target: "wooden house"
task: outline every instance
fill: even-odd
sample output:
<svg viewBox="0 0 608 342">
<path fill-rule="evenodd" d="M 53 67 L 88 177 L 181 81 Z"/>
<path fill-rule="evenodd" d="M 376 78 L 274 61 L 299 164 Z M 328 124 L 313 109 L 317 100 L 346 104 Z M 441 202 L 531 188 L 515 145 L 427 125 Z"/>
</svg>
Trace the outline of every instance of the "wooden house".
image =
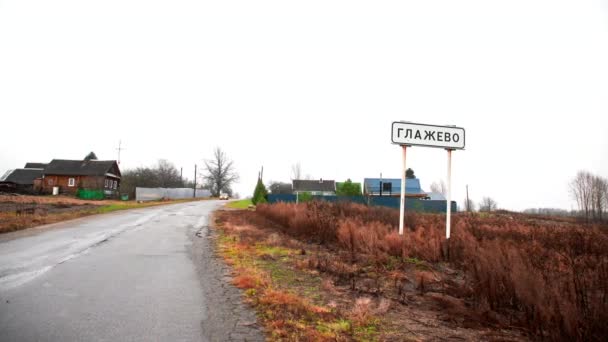
<svg viewBox="0 0 608 342">
<path fill-rule="evenodd" d="M 103 191 L 106 197 L 117 196 L 120 184 L 121 176 L 120 170 L 115 160 L 102 161 L 98 160 L 66 160 L 54 159 L 45 167 L 42 177 L 42 191 L 45 193 L 53 193 L 53 188 L 58 187 L 59 193 L 68 194 L 76 194 L 78 189 L 99 190 Z"/>
</svg>

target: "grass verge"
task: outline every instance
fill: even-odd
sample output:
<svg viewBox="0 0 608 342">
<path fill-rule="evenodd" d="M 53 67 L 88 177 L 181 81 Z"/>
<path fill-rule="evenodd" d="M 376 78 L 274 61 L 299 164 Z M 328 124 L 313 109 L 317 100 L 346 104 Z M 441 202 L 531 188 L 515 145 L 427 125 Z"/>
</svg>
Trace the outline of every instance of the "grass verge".
<svg viewBox="0 0 608 342">
<path fill-rule="evenodd" d="M 246 209 L 251 205 L 252 205 L 251 199 L 242 199 L 244 200 L 233 201 L 226 204 L 226 207 L 234 209 Z"/>
<path fill-rule="evenodd" d="M 218 232 L 217 247 L 218 253 L 233 270 L 232 284 L 244 291 L 246 301 L 256 309 L 259 320 L 264 325 L 269 341 L 374 341 L 378 339 L 378 319 L 369 309 L 368 302 L 347 310 L 342 309 L 331 300 L 331 294 L 327 292 L 326 285 L 317 271 L 311 271 L 301 266 L 308 261 L 306 252 L 297 242 L 286 240 L 282 235 L 265 231 L 256 226 L 238 221 L 243 213 L 255 213 L 248 211 L 233 212 L 221 211 L 216 213 L 215 226 Z"/>
</svg>

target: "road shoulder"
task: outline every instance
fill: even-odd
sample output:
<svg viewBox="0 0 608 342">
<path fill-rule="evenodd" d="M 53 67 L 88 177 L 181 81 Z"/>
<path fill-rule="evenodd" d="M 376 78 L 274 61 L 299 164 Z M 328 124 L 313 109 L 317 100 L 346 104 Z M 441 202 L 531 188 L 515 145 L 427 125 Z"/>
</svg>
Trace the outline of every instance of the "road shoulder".
<svg viewBox="0 0 608 342">
<path fill-rule="evenodd" d="M 243 303 L 243 292 L 230 284 L 231 276 L 231 270 L 224 264 L 223 260 L 217 257 L 215 240 L 219 237 L 214 229 L 210 229 L 209 225 L 213 224 L 213 214 L 211 214 L 206 225 L 197 230 L 193 235 L 192 255 L 197 272 L 200 278 L 203 294 L 207 301 L 205 317 L 201 324 L 205 340 L 214 341 L 265 341 L 264 334 L 254 311 Z"/>
</svg>

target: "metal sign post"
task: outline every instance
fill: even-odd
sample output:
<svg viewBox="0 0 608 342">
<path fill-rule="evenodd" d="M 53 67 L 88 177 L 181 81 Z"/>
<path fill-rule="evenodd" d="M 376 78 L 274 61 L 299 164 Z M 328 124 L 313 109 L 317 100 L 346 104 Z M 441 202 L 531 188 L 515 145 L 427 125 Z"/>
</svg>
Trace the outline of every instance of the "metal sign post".
<svg viewBox="0 0 608 342">
<path fill-rule="evenodd" d="M 402 165 L 401 182 L 400 205 L 400 210 L 399 231 L 399 235 L 403 235 L 404 227 L 405 203 L 405 199 L 406 177 L 406 153 L 407 145 L 402 145 Z"/>
<path fill-rule="evenodd" d="M 465 148 L 465 132 L 464 128 L 453 126 L 443 126 L 423 124 L 407 122 L 392 122 L 392 143 L 401 145 L 403 152 L 401 190 L 400 218 L 399 227 L 399 234 L 403 235 L 404 218 L 405 214 L 406 166 L 406 148 L 409 146 L 418 146 L 444 148 L 448 153 L 447 188 L 446 221 L 446 239 L 449 241 L 451 230 L 451 155 L 453 150 Z"/>
<path fill-rule="evenodd" d="M 452 149 L 447 149 L 448 156 L 447 179 L 447 192 L 446 225 L 446 239 L 448 239 L 448 241 L 450 237 L 451 225 L 451 167 Z"/>
</svg>

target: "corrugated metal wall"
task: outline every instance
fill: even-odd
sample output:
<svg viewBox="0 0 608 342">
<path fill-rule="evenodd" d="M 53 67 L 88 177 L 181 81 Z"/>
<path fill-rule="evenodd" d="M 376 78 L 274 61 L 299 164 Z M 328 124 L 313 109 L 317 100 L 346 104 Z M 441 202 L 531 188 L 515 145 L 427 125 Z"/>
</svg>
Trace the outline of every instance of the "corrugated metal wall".
<svg viewBox="0 0 608 342">
<path fill-rule="evenodd" d="M 193 188 L 146 188 L 136 187 L 136 200 L 141 201 L 159 200 L 164 198 L 167 199 L 180 199 L 193 198 Z M 211 197 L 211 194 L 208 190 L 196 189 L 196 198 L 204 198 Z"/>
<path fill-rule="evenodd" d="M 400 205 L 400 198 L 384 196 L 383 197 L 373 196 L 366 197 L 364 196 L 313 196 L 313 200 L 323 200 L 331 202 L 350 202 L 369 205 L 389 207 L 399 209 Z M 423 200 L 411 198 L 406 198 L 406 210 L 421 212 L 446 213 L 446 201 L 430 200 Z M 268 194 L 268 203 L 286 202 L 291 203 L 296 202 L 296 195 L 290 194 Z M 452 212 L 457 212 L 457 205 L 455 201 L 452 201 Z"/>
</svg>

